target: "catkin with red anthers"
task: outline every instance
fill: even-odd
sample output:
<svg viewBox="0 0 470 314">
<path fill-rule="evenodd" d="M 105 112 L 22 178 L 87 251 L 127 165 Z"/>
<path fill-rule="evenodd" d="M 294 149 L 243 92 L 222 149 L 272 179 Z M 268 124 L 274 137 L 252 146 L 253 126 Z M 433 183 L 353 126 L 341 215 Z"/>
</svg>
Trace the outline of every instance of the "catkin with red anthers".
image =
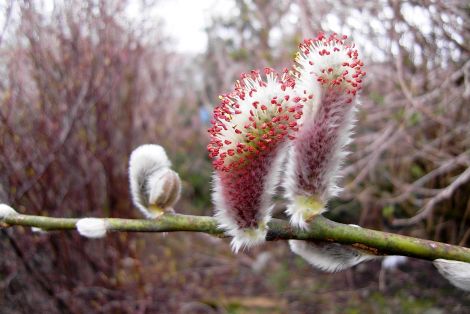
<svg viewBox="0 0 470 314">
<path fill-rule="evenodd" d="M 273 205 L 271 199 L 278 184 L 279 174 L 282 158 L 286 150 L 288 141 L 298 129 L 298 121 L 302 115 L 303 100 L 294 94 L 295 81 L 286 72 L 279 74 L 268 68 L 265 72 L 265 81 L 257 70 L 243 75 L 237 83 L 233 92 L 220 96 L 220 105 L 214 109 L 212 126 L 209 130 L 211 139 L 207 149 L 215 169 L 214 178 L 213 199 L 216 209 L 216 218 L 221 226 L 233 237 L 232 248 L 236 252 L 245 247 L 249 247 L 264 241 Z"/>
<path fill-rule="evenodd" d="M 296 78 L 296 91 L 306 99 L 301 125 L 289 153 L 284 184 L 286 197 L 289 201 L 287 212 L 291 217 L 291 224 L 306 229 L 308 220 L 326 210 L 326 202 L 338 193 L 339 189 L 336 184 L 338 177 L 338 171 L 345 156 L 344 147 L 349 141 L 355 107 L 357 103 L 357 94 L 361 87 L 362 79 L 366 73 L 362 70 L 363 63 L 358 57 L 358 53 L 353 44 L 347 44 L 345 36 L 340 37 L 335 34 L 328 36 L 321 34 L 314 39 L 306 39 L 301 45 L 296 60 L 295 72 Z"/>
</svg>

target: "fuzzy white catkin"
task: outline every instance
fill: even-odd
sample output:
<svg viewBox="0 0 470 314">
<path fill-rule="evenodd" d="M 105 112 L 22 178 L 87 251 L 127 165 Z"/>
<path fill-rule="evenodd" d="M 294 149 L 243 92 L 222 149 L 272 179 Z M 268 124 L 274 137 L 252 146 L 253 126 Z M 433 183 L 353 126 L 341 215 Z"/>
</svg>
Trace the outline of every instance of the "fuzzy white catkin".
<svg viewBox="0 0 470 314">
<path fill-rule="evenodd" d="M 149 210 L 149 206 L 156 206 L 162 209 L 170 208 L 178 201 L 181 191 L 181 182 L 177 173 L 170 169 L 171 163 L 166 154 L 165 150 L 161 146 L 152 144 L 148 144 L 137 147 L 131 154 L 129 164 L 129 176 L 132 199 L 135 206 L 148 218 L 155 218 L 157 215 Z"/>
<path fill-rule="evenodd" d="M 376 258 L 376 256 L 367 254 L 359 250 L 352 247 L 335 243 L 317 242 L 319 243 L 300 240 L 290 240 L 289 244 L 292 251 L 303 258 L 313 266 L 318 269 L 327 272 L 335 272 L 347 269 L 365 261 L 371 260 Z"/>
<path fill-rule="evenodd" d="M 105 236 L 107 232 L 107 227 L 106 223 L 104 219 L 96 218 L 84 218 L 79 220 L 76 224 L 77 229 L 81 236 L 83 236 L 89 238 L 101 238 Z"/>
<path fill-rule="evenodd" d="M 387 269 L 396 269 L 398 266 L 403 264 L 406 263 L 407 259 L 407 257 L 403 256 L 397 256 L 393 255 L 391 256 L 386 256 L 382 261 L 382 268 Z"/>
<path fill-rule="evenodd" d="M 31 231 L 34 233 L 41 234 L 46 234 L 49 233 L 45 230 L 41 228 L 37 227 L 31 227 Z"/>
<path fill-rule="evenodd" d="M 470 291 L 470 263 L 458 261 L 442 259 L 436 259 L 433 263 L 438 270 L 441 275 L 447 279 L 450 283 L 456 287 L 466 291 Z"/>
<path fill-rule="evenodd" d="M 13 208 L 5 204 L 0 204 L 0 219 L 4 219 L 6 217 L 11 215 L 15 215 L 18 214 Z"/>
</svg>

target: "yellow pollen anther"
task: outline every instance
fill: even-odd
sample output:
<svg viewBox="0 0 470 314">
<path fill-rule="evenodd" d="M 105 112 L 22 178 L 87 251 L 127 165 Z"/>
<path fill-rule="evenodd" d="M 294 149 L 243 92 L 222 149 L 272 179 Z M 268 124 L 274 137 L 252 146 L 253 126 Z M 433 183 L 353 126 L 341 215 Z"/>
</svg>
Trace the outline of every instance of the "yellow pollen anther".
<svg viewBox="0 0 470 314">
<path fill-rule="evenodd" d="M 313 217 L 318 215 L 325 211 L 325 205 L 318 197 L 314 196 L 297 196 L 294 201 L 296 205 L 297 208 L 301 209 L 302 213 L 302 216 L 305 221 L 310 221 Z"/>
</svg>

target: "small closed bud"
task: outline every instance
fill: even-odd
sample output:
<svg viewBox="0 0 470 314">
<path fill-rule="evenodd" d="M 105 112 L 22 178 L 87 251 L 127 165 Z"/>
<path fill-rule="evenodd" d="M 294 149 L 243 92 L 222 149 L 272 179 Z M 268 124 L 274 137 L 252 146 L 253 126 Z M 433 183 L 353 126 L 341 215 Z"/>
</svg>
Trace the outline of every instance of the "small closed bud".
<svg viewBox="0 0 470 314">
<path fill-rule="evenodd" d="M 14 215 L 18 214 L 13 208 L 5 204 L 0 204 L 0 220 L 5 218 L 8 216 Z"/>
<path fill-rule="evenodd" d="M 466 291 L 470 291 L 470 263 L 463 262 L 459 261 L 442 259 L 436 259 L 433 263 L 438 270 L 440 274 L 446 278 L 450 283 L 456 287 Z"/>
<path fill-rule="evenodd" d="M 107 232 L 107 225 L 105 219 L 95 218 L 83 218 L 76 223 L 76 227 L 80 235 L 89 238 L 101 238 L 105 236 Z"/>
<path fill-rule="evenodd" d="M 166 154 L 165 150 L 160 145 L 142 145 L 134 150 L 130 156 L 129 167 L 129 175 L 132 198 L 135 206 L 148 218 L 156 218 L 172 207 L 178 201 L 181 191 L 181 182 L 177 173 L 170 169 L 171 163 Z"/>
<path fill-rule="evenodd" d="M 175 203 L 179 200 L 181 192 L 181 181 L 178 174 L 174 171 L 170 169 L 166 169 L 153 176 L 149 177 L 148 181 L 151 189 L 149 195 L 149 207 L 156 207 L 161 209 L 165 209 L 172 208 Z"/>
</svg>

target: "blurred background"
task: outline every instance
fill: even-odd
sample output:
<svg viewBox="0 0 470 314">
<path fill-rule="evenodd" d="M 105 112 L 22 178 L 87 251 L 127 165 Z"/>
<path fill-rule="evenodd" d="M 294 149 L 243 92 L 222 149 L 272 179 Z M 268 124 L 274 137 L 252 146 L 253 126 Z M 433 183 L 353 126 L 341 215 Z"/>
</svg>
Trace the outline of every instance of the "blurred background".
<svg viewBox="0 0 470 314">
<path fill-rule="evenodd" d="M 300 0 L 284 1 L 250 0 L 157 1 L 147 0 L 8 1 L 0 3 L 0 200 L 27 214 L 73 217 L 86 216 L 140 218 L 138 211 L 131 206 L 128 190 L 127 165 L 131 150 L 144 142 L 163 145 L 184 182 L 184 194 L 177 206 L 177 212 L 211 216 L 210 189 L 211 166 L 206 153 L 208 121 L 219 94 L 230 90 L 241 72 L 268 66 L 279 69 L 290 67 L 299 42 L 305 37 L 313 37 L 321 30 L 349 35 L 361 51 L 367 73 L 351 153 L 344 167 L 343 194 L 331 203 L 331 219 L 387 231 L 467 246 L 470 242 L 470 4 L 466 1 L 406 1 Z M 104 240 L 86 240 L 74 232 L 37 233 L 27 228 L 11 228 L 0 232 L 0 313 L 315 313 L 469 313 L 470 296 L 450 286 L 428 262 L 409 259 L 398 267 L 383 266 L 379 260 L 334 275 L 319 273 L 289 251 L 285 242 L 273 243 L 234 256 L 226 241 L 199 234 L 111 234 Z M 277 216 L 282 218 L 282 199 Z"/>
</svg>

